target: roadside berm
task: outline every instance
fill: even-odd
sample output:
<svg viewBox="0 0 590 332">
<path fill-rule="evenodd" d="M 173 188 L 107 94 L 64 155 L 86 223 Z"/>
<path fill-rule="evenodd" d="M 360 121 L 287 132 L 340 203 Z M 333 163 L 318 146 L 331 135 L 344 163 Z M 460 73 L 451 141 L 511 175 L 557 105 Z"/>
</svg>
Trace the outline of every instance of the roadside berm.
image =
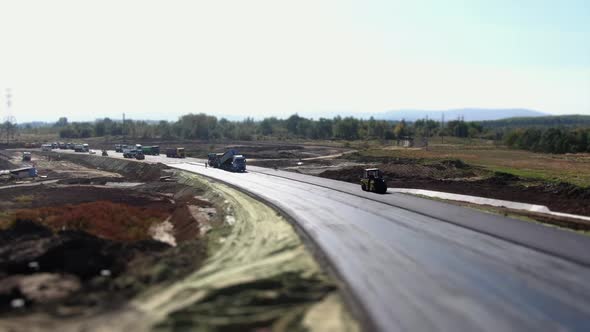
<svg viewBox="0 0 590 332">
<path fill-rule="evenodd" d="M 35 187 L 34 192 L 25 187 L 0 189 L 2 205 L 0 240 L 0 331 L 59 331 L 224 330 L 246 331 L 266 329 L 278 331 L 307 330 L 357 331 L 358 327 L 343 303 L 338 284 L 321 270 L 290 224 L 273 209 L 241 192 L 192 174 L 168 169 L 164 166 L 89 156 L 83 164 L 90 173 L 100 167 L 101 177 L 81 176 L 82 169 L 77 169 L 74 178 L 60 172 L 60 182 Z M 62 155 L 59 163 L 79 162 Z"/>
</svg>

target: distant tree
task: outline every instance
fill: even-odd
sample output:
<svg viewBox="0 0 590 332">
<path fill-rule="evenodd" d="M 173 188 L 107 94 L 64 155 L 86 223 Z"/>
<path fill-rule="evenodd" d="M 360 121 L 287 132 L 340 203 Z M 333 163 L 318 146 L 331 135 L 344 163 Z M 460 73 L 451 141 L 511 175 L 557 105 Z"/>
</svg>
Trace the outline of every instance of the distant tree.
<svg viewBox="0 0 590 332">
<path fill-rule="evenodd" d="M 298 114 L 294 114 L 292 115 L 286 119 L 285 124 L 285 126 L 287 130 L 290 134 L 296 135 L 299 121 L 300 118 Z"/>
<path fill-rule="evenodd" d="M 398 139 L 405 138 L 403 137 L 409 136 L 409 132 L 407 124 L 405 120 L 403 119 L 397 124 L 396 124 L 393 130 L 393 132 L 394 136 Z"/>
<path fill-rule="evenodd" d="M 352 117 L 348 117 L 341 119 L 335 119 L 334 124 L 334 136 L 337 138 L 349 140 L 354 140 L 359 138 L 359 120 Z"/>
<path fill-rule="evenodd" d="M 159 122 L 156 128 L 156 135 L 164 139 L 168 139 L 173 138 L 171 125 L 166 121 L 159 121 Z"/>
<path fill-rule="evenodd" d="M 68 125 L 68 121 L 67 117 L 60 117 L 56 123 L 55 122 L 55 127 L 57 127 L 62 128 L 67 126 Z"/>
<path fill-rule="evenodd" d="M 97 121 L 94 126 L 94 135 L 98 137 L 100 137 L 105 136 L 106 132 L 106 127 L 104 121 Z"/>
<path fill-rule="evenodd" d="M 334 136 L 333 131 L 333 120 L 324 118 L 320 118 L 317 122 L 316 126 L 317 138 L 320 139 L 330 139 Z"/>
<path fill-rule="evenodd" d="M 272 135 L 273 131 L 273 122 L 276 123 L 276 118 L 266 118 L 262 120 L 259 126 L 260 126 L 260 133 L 265 136 L 269 136 Z"/>
<path fill-rule="evenodd" d="M 4 121 L 0 127 L 0 137 L 4 140 L 5 140 L 8 145 L 12 139 L 14 141 L 18 128 L 16 123 L 9 119 L 9 120 Z"/>
</svg>

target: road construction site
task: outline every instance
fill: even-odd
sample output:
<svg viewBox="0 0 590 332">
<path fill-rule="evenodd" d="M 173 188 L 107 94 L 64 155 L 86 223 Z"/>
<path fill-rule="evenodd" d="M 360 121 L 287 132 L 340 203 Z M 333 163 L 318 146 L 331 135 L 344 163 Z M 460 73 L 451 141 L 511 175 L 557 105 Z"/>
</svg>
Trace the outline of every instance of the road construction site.
<svg viewBox="0 0 590 332">
<path fill-rule="evenodd" d="M 246 173 L 234 173 L 207 167 L 205 159 L 172 159 L 161 156 L 147 156 L 141 163 L 164 163 L 169 167 L 200 175 L 229 185 L 269 204 L 291 221 L 313 252 L 325 258 L 330 271 L 341 281 L 347 302 L 367 330 L 411 329 L 426 330 L 545 330 L 566 329 L 583 331 L 590 323 L 589 300 L 590 290 L 586 281 L 590 275 L 590 243 L 587 237 L 575 233 L 398 193 L 377 194 L 360 191 L 359 185 L 273 169 L 249 166 Z M 68 158 L 98 160 L 107 163 L 122 157 L 109 151 L 109 157 L 68 154 Z"/>
<path fill-rule="evenodd" d="M 42 154 L 33 152 L 32 159 L 40 177 L 28 184 L 25 180 L 0 186 L 0 322 L 0 330 L 21 331 L 49 330 L 76 331 L 99 331 L 200 329 L 213 330 L 270 328 L 279 331 L 301 330 L 358 330 L 358 326 L 345 303 L 343 285 L 322 269 L 289 223 L 272 208 L 234 189 L 218 183 L 211 183 L 203 177 L 156 163 L 145 163 L 86 155 Z M 1 160 L 5 166 L 20 167 L 20 152 L 3 151 Z"/>
</svg>

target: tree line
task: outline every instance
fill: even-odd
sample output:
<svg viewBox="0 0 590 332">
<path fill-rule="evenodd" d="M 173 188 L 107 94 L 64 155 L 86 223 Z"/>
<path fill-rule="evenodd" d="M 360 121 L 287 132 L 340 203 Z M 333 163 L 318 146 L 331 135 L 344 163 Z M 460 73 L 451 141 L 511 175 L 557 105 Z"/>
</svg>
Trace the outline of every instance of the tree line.
<svg viewBox="0 0 590 332">
<path fill-rule="evenodd" d="M 299 139 L 382 140 L 394 140 L 437 137 L 442 136 L 489 139 L 504 143 L 509 147 L 540 152 L 555 153 L 584 152 L 589 150 L 589 125 L 583 126 L 574 125 L 576 119 L 583 124 L 590 120 L 590 116 L 565 116 L 530 118 L 517 118 L 491 121 L 469 122 L 458 119 L 443 123 L 430 119 L 424 119 L 411 122 L 403 120 L 396 121 L 342 117 L 311 119 L 294 114 L 285 119 L 270 117 L 259 120 L 249 118 L 239 121 L 232 121 L 201 113 L 183 115 L 176 121 L 148 121 L 128 120 L 124 122 L 107 118 L 89 122 L 68 122 L 67 118 L 61 118 L 53 124 L 42 128 L 31 128 L 27 130 L 58 133 L 61 138 L 66 139 L 111 136 L 126 136 L 130 138 L 164 139 L 231 140 Z"/>
<path fill-rule="evenodd" d="M 571 153 L 590 152 L 590 128 L 564 128 L 522 128 L 511 131 L 505 135 L 504 142 L 510 147 L 538 152 L 561 154 L 566 153 Z"/>
<path fill-rule="evenodd" d="M 451 136 L 464 137 L 477 137 L 483 134 L 483 127 L 477 123 L 467 122 L 457 120 L 448 122 L 443 125 L 439 122 L 432 120 L 418 120 L 413 122 L 401 121 L 378 120 L 373 118 L 365 119 L 359 119 L 352 117 L 341 117 L 313 119 L 306 118 L 295 114 L 285 119 L 270 117 L 257 121 L 251 118 L 247 118 L 241 121 L 231 121 L 202 113 L 182 115 L 176 122 L 163 121 L 155 122 L 128 120 L 124 122 L 106 118 L 90 122 L 77 122 L 69 123 L 66 118 L 61 118 L 51 127 L 63 139 L 126 135 L 132 138 L 192 139 L 211 140 L 222 139 L 245 140 L 257 140 L 269 138 L 280 139 L 300 138 L 305 139 L 333 139 L 352 140 L 377 139 L 381 140 L 408 139 L 415 137 Z"/>
<path fill-rule="evenodd" d="M 494 129 L 505 129 L 526 128 L 533 127 L 537 128 L 564 127 L 569 127 L 573 128 L 586 127 L 590 126 L 590 115 L 560 115 L 558 116 L 523 117 L 517 117 L 504 119 L 484 121 L 481 122 L 482 127 Z"/>
</svg>

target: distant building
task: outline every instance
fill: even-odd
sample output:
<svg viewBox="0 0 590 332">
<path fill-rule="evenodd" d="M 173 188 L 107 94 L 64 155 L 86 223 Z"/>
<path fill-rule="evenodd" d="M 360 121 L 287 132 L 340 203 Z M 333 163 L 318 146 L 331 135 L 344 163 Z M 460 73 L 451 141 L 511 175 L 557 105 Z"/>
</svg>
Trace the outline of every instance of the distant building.
<svg viewBox="0 0 590 332">
<path fill-rule="evenodd" d="M 397 139 L 396 144 L 397 146 L 402 147 L 406 147 L 406 148 L 415 146 L 414 145 L 414 141 L 412 137 L 407 136 L 405 137 L 404 137 Z"/>
</svg>

